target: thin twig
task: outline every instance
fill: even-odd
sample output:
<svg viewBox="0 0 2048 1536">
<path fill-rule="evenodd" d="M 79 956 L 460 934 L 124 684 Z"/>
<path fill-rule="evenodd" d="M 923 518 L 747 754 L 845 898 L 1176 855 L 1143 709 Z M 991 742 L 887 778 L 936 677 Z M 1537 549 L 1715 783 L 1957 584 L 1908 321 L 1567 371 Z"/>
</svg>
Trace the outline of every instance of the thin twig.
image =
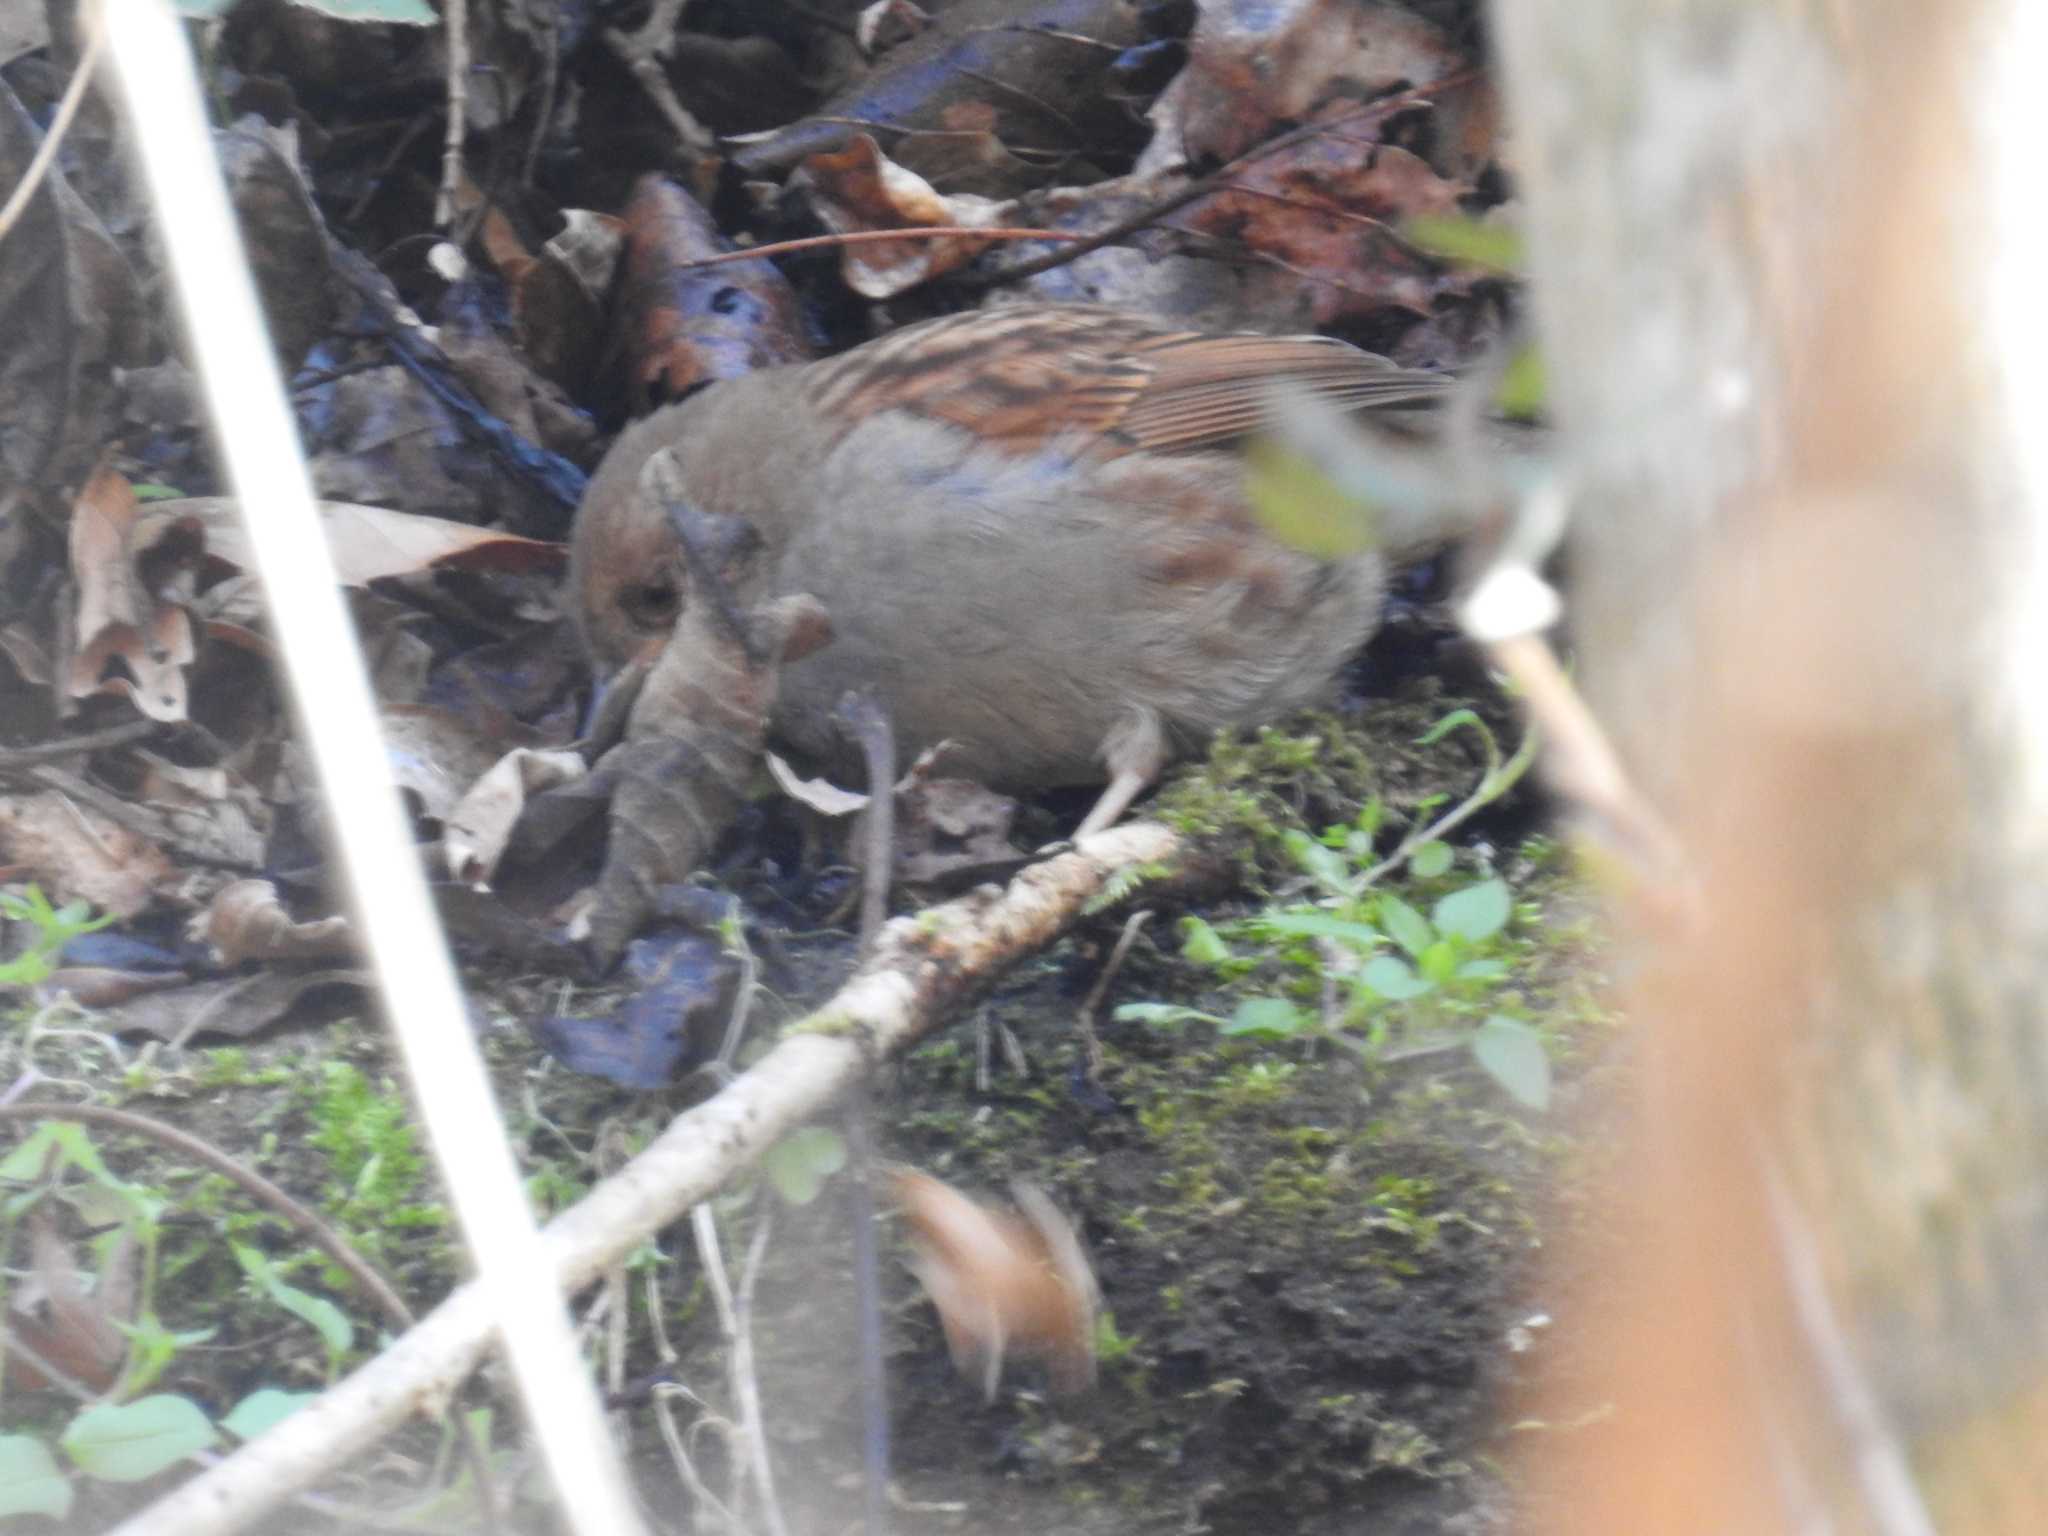
<svg viewBox="0 0 2048 1536">
<path fill-rule="evenodd" d="M 725 1270 L 714 1215 L 708 1202 L 701 1202 L 691 1209 L 691 1221 L 700 1259 L 728 1347 L 730 1383 L 755 1487 L 763 1505 L 763 1514 L 772 1536 L 788 1536 L 775 1493 L 751 1340 Z M 764 1207 L 750 1250 L 743 1278 L 744 1296 L 751 1303 L 751 1279 L 764 1248 L 771 1215 Z"/>
<path fill-rule="evenodd" d="M 544 17 L 545 41 L 541 95 L 534 130 L 528 144 L 522 168 L 521 186 L 530 191 L 533 187 L 538 158 L 547 135 L 554 109 L 558 87 L 560 42 L 559 37 L 560 26 L 556 7 L 538 7 Z"/>
<path fill-rule="evenodd" d="M 97 11 L 90 11 L 85 19 L 86 37 L 77 66 L 47 130 L 20 183 L 0 211 L 0 241 L 4 239 L 47 175 L 59 148 L 80 107 L 104 41 L 105 26 Z"/>
<path fill-rule="evenodd" d="M 152 1139 L 231 1181 L 260 1204 L 279 1215 L 350 1275 L 398 1329 L 410 1327 L 416 1319 L 403 1300 L 384 1278 L 332 1227 L 283 1189 L 196 1136 L 158 1120 L 111 1106 L 52 1103 L 17 1103 L 0 1106 L 0 1121 L 62 1120 L 99 1125 Z"/>
<path fill-rule="evenodd" d="M 847 1114 L 850 1183 L 848 1206 L 853 1230 L 860 1386 L 863 1411 L 863 1508 L 866 1536 L 885 1536 L 890 1455 L 890 1427 L 881 1334 L 881 1295 L 876 1228 L 871 1097 L 873 1060 L 870 1069 L 849 1095 Z M 834 715 L 839 726 L 858 744 L 866 763 L 868 797 L 859 952 L 862 963 L 870 958 L 887 913 L 894 856 L 894 788 L 897 758 L 892 719 L 869 690 L 850 690 L 840 698 Z"/>
<path fill-rule="evenodd" d="M 1103 1051 L 1095 1027 L 1096 1016 L 1111 984 L 1121 968 L 1136 937 L 1154 914 L 1150 908 L 1134 913 L 1129 917 L 1107 961 L 1079 1011 L 1078 1022 L 1087 1054 L 1089 1081 L 1099 1081 L 1104 1065 Z"/>
<path fill-rule="evenodd" d="M 1470 83 L 1480 77 L 1477 69 L 1460 70 L 1423 86 L 1378 99 L 1328 121 L 1303 125 L 1242 154 L 1217 171 L 1194 181 L 1138 212 L 1060 250 L 1001 270 L 968 275 L 955 280 L 972 290 L 981 290 L 1035 276 L 1135 234 L 1188 204 L 1232 187 L 1234 180 L 1253 164 L 1315 137 L 1427 101 L 1429 97 Z"/>
<path fill-rule="evenodd" d="M 466 128 L 467 75 L 470 61 L 467 22 L 467 0 L 444 0 L 443 17 L 447 51 L 446 118 L 441 181 L 435 207 L 435 229 L 446 233 L 455 218 L 457 193 L 463 178 L 463 151 Z"/>
<path fill-rule="evenodd" d="M 1078 242 L 1090 237 L 1071 232 L 1019 227 L 966 228 L 959 226 L 919 226 L 884 230 L 855 231 L 800 238 L 721 253 L 675 264 L 673 270 L 686 270 L 833 247 L 941 237 L 968 238 L 990 241 L 1037 241 Z"/>
<path fill-rule="evenodd" d="M 148 738 L 162 729 L 163 722 L 147 718 L 139 718 L 78 736 L 16 748 L 0 748 L 0 772 L 42 764 L 54 760 L 78 756 L 125 745 Z"/>
</svg>

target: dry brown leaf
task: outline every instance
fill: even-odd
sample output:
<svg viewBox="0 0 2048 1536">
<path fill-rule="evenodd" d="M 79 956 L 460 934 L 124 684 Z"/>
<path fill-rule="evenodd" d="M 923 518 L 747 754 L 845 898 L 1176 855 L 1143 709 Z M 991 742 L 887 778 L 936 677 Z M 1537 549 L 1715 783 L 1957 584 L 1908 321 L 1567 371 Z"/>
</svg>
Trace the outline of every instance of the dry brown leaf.
<svg viewBox="0 0 2048 1536">
<path fill-rule="evenodd" d="M 0 265 L 0 417 L 0 496 L 18 487 L 67 488 L 78 482 L 107 441 L 116 421 L 115 366 L 139 363 L 152 328 L 142 313 L 133 273 L 109 232 L 53 162 L 41 190 L 23 208 Z M 18 188 L 42 142 L 42 132 L 5 81 L 0 81 L 0 187 Z M 25 531 L 19 518 L 0 522 L 0 557 L 13 554 L 10 543 Z M 37 9 L 13 5 L 11 12 Z"/>
<path fill-rule="evenodd" d="M 139 997 L 123 1005 L 104 1010 L 96 1021 L 98 1028 L 121 1034 L 142 1032 L 180 1046 L 201 1033 L 243 1039 L 291 1017 L 308 995 L 338 988 L 367 989 L 372 985 L 369 973 L 353 968 L 333 968 L 307 971 L 265 969 L 251 976 L 204 981 L 182 988 Z"/>
<path fill-rule="evenodd" d="M 322 501 L 317 506 L 342 583 L 352 586 L 444 566 L 458 569 L 521 572 L 554 572 L 567 560 L 562 546 L 437 517 L 348 502 Z M 204 529 L 207 555 L 238 570 L 247 570 L 253 561 L 235 497 L 187 498 L 159 504 L 162 513 L 190 520 Z"/>
<path fill-rule="evenodd" d="M 177 595 L 186 595 L 201 546 L 197 526 L 173 512 L 143 516 L 131 485 L 104 464 L 90 478 L 74 504 L 69 529 L 70 566 L 78 597 L 73 623 L 74 647 L 65 669 L 67 698 L 77 699 L 104 692 L 126 693 L 144 715 L 167 722 L 186 718 L 186 670 L 195 655 L 191 618 Z"/>
<path fill-rule="evenodd" d="M 897 133 L 946 127 L 948 112 L 964 104 L 990 107 L 995 115 L 988 126 L 1003 143 L 1024 154 L 1037 152 L 1049 162 L 1072 155 L 1113 157 L 1136 150 L 1135 125 L 1125 104 L 1108 88 L 1111 69 L 1122 50 L 1139 40 L 1139 7 L 1126 0 L 958 0 L 937 11 L 932 25 L 886 53 L 873 68 L 807 117 L 735 149 L 731 161 L 748 177 L 761 178 L 843 145 L 850 123 L 876 134 L 892 147 Z"/>
<path fill-rule="evenodd" d="M 131 1321 L 139 1249 L 124 1235 L 111 1252 L 98 1289 L 87 1286 L 70 1244 L 59 1234 L 51 1207 L 42 1201 L 29 1212 L 31 1271 L 9 1298 L 8 1330 L 26 1348 L 10 1354 L 9 1383 L 32 1389 L 53 1384 L 45 1364 L 73 1383 L 102 1392 L 113 1384 L 127 1355 L 127 1338 L 119 1325 Z"/>
<path fill-rule="evenodd" d="M 465 718 L 431 706 L 409 705 L 384 708 L 381 722 L 395 783 L 418 799 L 421 814 L 444 824 L 470 787 L 483 777 L 501 752 L 503 743 Z"/>
<path fill-rule="evenodd" d="M 733 249 L 703 208 L 681 187 L 661 176 L 642 176 L 624 213 L 625 245 L 603 371 L 614 376 L 634 415 L 680 397 L 701 383 L 738 376 L 781 363 L 808 360 L 812 355 L 794 292 L 778 269 L 765 259 L 692 268 L 691 262 Z"/>
<path fill-rule="evenodd" d="M 1072 1227 L 1042 1192 L 1027 1184 L 1012 1184 L 1017 1212 L 985 1206 L 930 1175 L 903 1167 L 894 1173 L 895 1191 L 918 1255 L 912 1267 L 937 1308 L 955 1365 L 971 1380 L 979 1376 L 986 1398 L 993 1400 L 1007 1353 L 1044 1359 L 1058 1391 L 1077 1391 L 1093 1382 L 1099 1289 Z"/>
<path fill-rule="evenodd" d="M 177 872 L 158 846 L 54 790 L 34 794 L 0 796 L 0 860 L 19 868 L 57 904 L 81 899 L 121 920 L 137 915 L 177 883 Z"/>
<path fill-rule="evenodd" d="M 219 965 L 232 969 L 246 960 L 297 961 L 336 959 L 354 954 L 355 946 L 347 917 L 338 914 L 310 922 L 295 921 L 283 906 L 272 881 L 246 878 L 232 883 L 217 893 L 209 907 L 189 921 L 188 938 L 210 945 Z"/>
<path fill-rule="evenodd" d="M 1134 170 L 1144 176 L 1202 160 L 1232 160 L 1288 123 L 1303 121 L 1336 96 L 1368 99 L 1403 85 L 1424 85 L 1460 72 L 1468 62 L 1430 23 L 1393 5 L 1347 0 L 1205 0 L 1189 45 L 1188 63 L 1148 113 L 1157 132 Z"/>
<path fill-rule="evenodd" d="M 452 878 L 481 890 L 488 886 L 530 795 L 581 779 L 588 771 L 582 755 L 573 749 L 539 750 L 520 748 L 506 754 L 472 784 L 445 816 L 441 851 Z"/>
<path fill-rule="evenodd" d="M 941 195 L 922 177 L 887 158 L 871 136 L 856 133 L 842 149 L 807 157 L 791 183 L 804 188 L 819 219 L 836 234 L 922 227 L 990 227 L 1007 223 L 1015 204 L 968 193 Z M 849 287 L 866 298 L 885 299 L 966 264 L 990 243 L 969 238 L 927 237 L 892 242 L 848 245 L 841 252 L 842 276 Z"/>
</svg>

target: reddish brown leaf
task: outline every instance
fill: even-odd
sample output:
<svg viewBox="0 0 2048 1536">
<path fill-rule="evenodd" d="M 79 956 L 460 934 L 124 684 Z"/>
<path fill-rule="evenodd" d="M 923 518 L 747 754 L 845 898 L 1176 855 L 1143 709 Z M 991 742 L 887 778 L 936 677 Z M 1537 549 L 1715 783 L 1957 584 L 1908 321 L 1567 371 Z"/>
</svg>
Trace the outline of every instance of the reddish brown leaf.
<svg viewBox="0 0 2048 1536">
<path fill-rule="evenodd" d="M 842 150 L 808 157 L 792 182 L 805 188 L 821 221 L 835 233 L 915 228 L 992 226 L 1004 223 L 1013 205 L 971 194 L 941 195 L 925 179 L 886 158 L 872 137 L 857 133 Z M 928 236 L 889 243 L 850 245 L 842 250 L 842 273 L 848 286 L 866 298 L 885 299 L 966 264 L 987 247 L 987 241 Z"/>
<path fill-rule="evenodd" d="M 132 488 L 123 477 L 102 465 L 88 481 L 74 505 L 70 526 L 70 564 L 78 595 L 74 621 L 75 646 L 65 668 L 67 697 L 77 699 L 101 692 L 127 693 L 142 713 L 158 720 L 182 720 L 186 709 L 186 668 L 194 657 L 193 626 L 183 605 L 168 598 L 184 591 L 199 548 L 194 527 L 173 515 L 142 516 Z"/>
<path fill-rule="evenodd" d="M 1149 113 L 1157 131 L 1136 169 L 1142 174 L 1192 162 L 1234 159 L 1288 123 L 1304 120 L 1337 95 L 1367 99 L 1403 85 L 1422 85 L 1459 73 L 1467 63 L 1437 28 L 1396 6 L 1347 0 L 1220 0 L 1203 6 L 1189 46 L 1189 62 Z"/>
<path fill-rule="evenodd" d="M 793 291 L 777 269 L 765 259 L 690 269 L 686 263 L 732 249 L 700 205 L 674 182 L 652 175 L 641 178 L 625 212 L 626 244 L 605 356 L 607 371 L 621 379 L 632 413 L 640 414 L 712 380 L 734 377 L 780 363 L 806 360 L 811 356 Z"/>
<path fill-rule="evenodd" d="M 177 873 L 158 846 L 53 790 L 26 796 L 0 796 L 0 861 L 20 866 L 58 905 L 79 898 L 119 918 L 135 916 L 175 883 Z"/>
</svg>

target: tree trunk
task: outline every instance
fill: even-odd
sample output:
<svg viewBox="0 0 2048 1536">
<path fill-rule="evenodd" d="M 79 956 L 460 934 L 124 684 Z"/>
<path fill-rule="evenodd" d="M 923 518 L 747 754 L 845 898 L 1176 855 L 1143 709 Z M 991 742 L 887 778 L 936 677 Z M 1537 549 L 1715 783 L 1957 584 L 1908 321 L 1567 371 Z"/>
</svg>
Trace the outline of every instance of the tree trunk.
<svg viewBox="0 0 2048 1536">
<path fill-rule="evenodd" d="M 1552 1528 L 1573 1533 L 1808 1530 L 2048 1531 L 2048 1114 L 2039 688 L 2021 688 L 2044 503 L 2017 403 L 2048 346 L 2002 310 L 1993 266 L 2012 251 L 1999 224 L 1997 75 L 2025 45 L 2025 0 L 1957 3 L 1513 0 L 1496 17 L 1524 184 L 1537 322 L 1578 488 L 1574 608 L 1590 697 L 1688 849 L 1699 881 L 1678 920 L 1636 912 L 1640 967 L 1624 1001 L 1644 1044 L 1618 1251 L 1596 1320 L 1603 1374 L 1549 1405 L 1558 1421 L 1613 1403 L 1605 1427 L 1536 1438 Z"/>
</svg>

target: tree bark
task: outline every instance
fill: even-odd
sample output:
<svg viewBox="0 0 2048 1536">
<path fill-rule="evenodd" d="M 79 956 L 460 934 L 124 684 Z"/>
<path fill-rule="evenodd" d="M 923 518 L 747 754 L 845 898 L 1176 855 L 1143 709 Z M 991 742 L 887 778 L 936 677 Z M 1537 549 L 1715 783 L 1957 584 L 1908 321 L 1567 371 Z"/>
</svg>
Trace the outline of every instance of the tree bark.
<svg viewBox="0 0 2048 1536">
<path fill-rule="evenodd" d="M 1538 1445 L 1550 1527 L 1561 1531 L 2048 1530 L 2048 1092 L 2044 1092 L 2039 701 L 2014 685 L 2043 513 L 2011 391 L 2045 340 L 2008 334 L 1989 301 L 1999 144 L 1984 108 L 2023 0 L 1962 3 L 1522 0 L 1496 7 L 1502 60 L 1525 181 L 1535 313 L 1578 487 L 1574 609 L 1590 696 L 1687 847 L 1699 882 L 1681 922 L 1637 912 L 1641 968 L 1625 999 L 1644 1044 L 1610 1294 L 1599 1299 L 1600 1379 L 1549 1405 L 1560 1420 L 1612 1402 L 1608 1426 Z"/>
</svg>

